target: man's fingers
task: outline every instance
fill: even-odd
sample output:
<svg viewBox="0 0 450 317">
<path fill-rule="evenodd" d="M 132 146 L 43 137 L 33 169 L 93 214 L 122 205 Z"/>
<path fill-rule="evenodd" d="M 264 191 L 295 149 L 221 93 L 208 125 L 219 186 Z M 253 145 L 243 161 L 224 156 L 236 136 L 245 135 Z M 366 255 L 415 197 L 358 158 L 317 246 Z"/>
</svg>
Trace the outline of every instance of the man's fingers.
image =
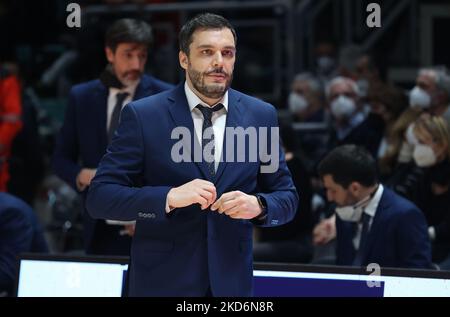
<svg viewBox="0 0 450 317">
<path fill-rule="evenodd" d="M 214 202 L 213 197 L 214 199 L 214 194 L 208 191 L 204 190 L 200 190 L 199 193 L 201 196 L 207 200 L 207 204 L 208 206 L 212 204 Z"/>
<path fill-rule="evenodd" d="M 215 202 L 215 201 L 217 197 L 216 188 L 213 186 L 208 185 L 203 188 L 202 189 L 207 192 L 211 194 L 210 200 L 209 203 L 210 205 Z"/>
<path fill-rule="evenodd" d="M 230 215 L 229 216 L 230 218 L 235 219 L 243 219 L 242 214 L 240 211 L 237 212 Z"/>
<path fill-rule="evenodd" d="M 201 191 L 203 197 L 207 198 L 208 202 L 208 206 L 212 204 L 216 199 L 217 195 L 216 193 L 216 189 L 214 184 L 208 181 L 199 179 L 197 181 L 198 184 L 196 184 Z M 209 194 L 204 194 L 206 192 Z"/>
<path fill-rule="evenodd" d="M 200 179 L 196 179 L 198 180 L 195 180 L 197 186 L 206 187 L 213 187 L 215 188 L 214 184 L 208 181 Z"/>
<path fill-rule="evenodd" d="M 222 204 L 229 200 L 233 199 L 236 194 L 234 193 L 236 192 L 230 192 L 222 194 L 222 196 L 215 202 L 211 208 L 211 210 L 215 210 L 219 209 Z"/>
<path fill-rule="evenodd" d="M 235 208 L 242 209 L 242 207 L 239 199 L 234 199 L 226 201 L 220 206 L 219 211 L 221 213 L 225 213 L 225 214 L 229 215 L 231 211 L 237 209 Z"/>
<path fill-rule="evenodd" d="M 203 210 L 207 208 L 208 207 L 208 203 L 207 199 L 206 199 L 199 194 L 197 194 L 195 198 L 195 203 L 199 203 L 201 205 L 201 209 Z"/>
<path fill-rule="evenodd" d="M 231 217 L 236 214 L 238 214 L 241 210 L 242 212 L 242 206 L 239 204 L 236 205 L 225 210 L 224 211 L 225 214 Z"/>
</svg>

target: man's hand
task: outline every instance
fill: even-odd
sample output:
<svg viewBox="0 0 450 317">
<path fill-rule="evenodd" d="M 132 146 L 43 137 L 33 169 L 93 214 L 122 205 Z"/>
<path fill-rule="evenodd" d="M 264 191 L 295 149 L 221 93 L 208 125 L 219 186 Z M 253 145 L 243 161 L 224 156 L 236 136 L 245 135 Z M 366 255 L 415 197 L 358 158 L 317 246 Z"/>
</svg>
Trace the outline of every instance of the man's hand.
<svg viewBox="0 0 450 317">
<path fill-rule="evenodd" d="M 336 226 L 335 222 L 336 220 L 336 216 L 334 215 L 329 218 L 323 220 L 317 225 L 315 227 L 313 231 L 313 244 L 316 245 L 323 245 L 327 243 L 336 237 Z"/>
<path fill-rule="evenodd" d="M 248 195 L 242 192 L 238 191 L 234 191 L 232 192 L 225 193 L 212 205 L 211 210 L 213 211 L 217 210 L 220 214 L 224 213 L 234 219 L 252 219 L 256 217 L 261 214 L 262 210 L 260 206 L 256 197 L 252 195 Z"/>
<path fill-rule="evenodd" d="M 96 172 L 96 169 L 93 169 L 83 168 L 78 175 L 76 179 L 76 184 L 79 191 L 83 191 L 86 187 L 90 185 L 91 181 L 94 177 Z"/>
<path fill-rule="evenodd" d="M 168 192 L 167 199 L 168 205 L 170 209 L 186 207 L 191 205 L 197 203 L 201 205 L 201 209 L 204 210 L 210 206 L 217 198 L 216 189 L 213 183 L 200 179 L 196 179 L 183 185 L 172 189 Z"/>
</svg>

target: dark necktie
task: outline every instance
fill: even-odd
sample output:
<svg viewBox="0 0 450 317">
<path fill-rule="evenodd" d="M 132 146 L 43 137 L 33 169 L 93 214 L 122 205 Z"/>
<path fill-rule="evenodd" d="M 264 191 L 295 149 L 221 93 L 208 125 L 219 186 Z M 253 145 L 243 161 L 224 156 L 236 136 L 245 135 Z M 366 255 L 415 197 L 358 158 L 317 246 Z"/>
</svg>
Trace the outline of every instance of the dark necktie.
<svg viewBox="0 0 450 317">
<path fill-rule="evenodd" d="M 204 119 L 202 127 L 202 151 L 211 141 L 212 143 L 211 148 L 212 146 L 211 153 L 214 158 L 215 152 L 214 138 L 214 133 L 212 129 L 212 114 L 217 111 L 221 110 L 224 106 L 222 104 L 218 104 L 212 108 L 203 106 L 199 104 L 197 107 L 202 113 Z M 209 162 L 205 160 L 206 165 L 207 165 L 210 176 L 215 176 L 215 161 Z M 204 136 L 205 132 L 209 127 L 211 130 L 210 137 Z"/>
<path fill-rule="evenodd" d="M 119 124 L 121 111 L 122 109 L 123 103 L 126 98 L 129 94 L 130 93 L 124 92 L 122 93 L 118 93 L 116 96 L 116 104 L 113 110 L 113 112 L 111 118 L 110 125 L 108 131 L 108 144 L 109 144 L 111 140 L 113 135 Z"/>
<path fill-rule="evenodd" d="M 367 238 L 369 233 L 369 225 L 371 218 L 372 217 L 364 212 L 363 211 L 362 220 L 362 228 L 358 250 L 356 251 L 356 255 L 353 264 L 355 266 L 361 266 L 362 264 L 362 256 L 365 251 L 366 246 L 367 242 Z"/>
</svg>

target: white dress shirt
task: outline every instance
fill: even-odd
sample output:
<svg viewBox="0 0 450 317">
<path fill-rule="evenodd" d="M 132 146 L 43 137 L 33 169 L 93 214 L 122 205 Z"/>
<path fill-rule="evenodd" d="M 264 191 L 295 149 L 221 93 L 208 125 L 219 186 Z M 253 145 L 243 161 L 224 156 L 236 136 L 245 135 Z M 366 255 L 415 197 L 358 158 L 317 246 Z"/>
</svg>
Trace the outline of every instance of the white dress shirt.
<svg viewBox="0 0 450 317">
<path fill-rule="evenodd" d="M 228 90 L 224 95 L 221 101 L 216 104 L 221 103 L 224 107 L 220 110 L 213 112 L 211 120 L 214 133 L 215 159 L 215 168 L 216 172 L 219 165 L 223 147 L 223 141 L 225 132 L 227 112 L 228 112 Z M 204 103 L 191 89 L 185 81 L 184 89 L 191 114 L 197 139 L 200 145 L 202 144 L 203 120 L 204 120 L 203 115 L 200 110 L 195 107 L 199 104 L 207 107 L 211 107 Z M 166 214 L 171 211 L 168 204 L 168 200 L 166 197 Z"/>
<path fill-rule="evenodd" d="M 368 204 L 364 209 L 363 213 L 367 214 L 371 217 L 369 223 L 369 227 L 368 229 L 369 231 L 376 213 L 384 189 L 382 184 L 379 184 L 378 188 L 376 192 L 373 197 Z M 358 225 L 357 231 L 353 240 L 353 244 L 356 250 L 358 250 L 361 238 L 362 228 L 362 223 L 361 221 Z"/>
<path fill-rule="evenodd" d="M 117 94 L 126 92 L 129 94 L 128 95 L 124 100 L 122 105 L 122 109 L 127 104 L 132 101 L 138 84 L 139 84 L 139 81 L 134 84 L 121 89 L 115 88 L 109 88 L 109 92 L 107 102 L 107 112 L 106 131 L 109 131 L 110 123 L 111 119 L 117 100 Z"/>
<path fill-rule="evenodd" d="M 222 109 L 215 112 L 213 112 L 211 122 L 212 120 L 212 126 L 214 133 L 214 140 L 215 168 L 216 172 L 219 165 L 223 147 L 223 141 L 225 132 L 227 112 L 228 112 L 228 90 L 224 95 L 221 101 L 219 101 L 216 105 L 220 103 L 224 106 Z M 185 81 L 184 88 L 194 125 L 195 132 L 200 146 L 202 143 L 202 127 L 204 119 L 202 114 L 200 110 L 196 106 L 200 104 L 206 107 L 211 107 L 204 103 L 191 89 Z"/>
</svg>

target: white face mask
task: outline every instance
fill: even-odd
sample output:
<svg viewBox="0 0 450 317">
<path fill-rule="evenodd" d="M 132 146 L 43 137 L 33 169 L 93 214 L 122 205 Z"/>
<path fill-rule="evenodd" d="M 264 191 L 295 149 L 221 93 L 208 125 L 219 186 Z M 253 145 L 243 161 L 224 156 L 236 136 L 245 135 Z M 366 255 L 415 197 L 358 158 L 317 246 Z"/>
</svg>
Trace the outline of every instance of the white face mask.
<svg viewBox="0 0 450 317">
<path fill-rule="evenodd" d="M 342 219 L 340 220 L 351 222 L 359 222 L 363 213 L 364 209 L 368 204 L 376 192 L 375 190 L 373 193 L 360 201 L 353 205 L 344 206 L 335 208 L 336 214 Z"/>
<path fill-rule="evenodd" d="M 341 95 L 339 97 L 334 100 L 331 104 L 331 111 L 334 116 L 338 119 L 345 118 L 349 118 L 355 112 L 356 108 L 356 106 L 354 100 L 348 97 Z"/>
<path fill-rule="evenodd" d="M 431 166 L 435 164 L 437 160 L 436 156 L 433 150 L 430 146 L 422 144 L 416 144 L 414 148 L 413 154 L 413 158 L 418 167 L 427 167 Z"/>
<path fill-rule="evenodd" d="M 303 96 L 293 92 L 291 92 L 288 101 L 289 109 L 292 113 L 303 112 L 308 106 L 308 102 Z"/>
<path fill-rule="evenodd" d="M 431 98 L 429 94 L 421 88 L 417 86 L 415 86 L 411 91 L 409 97 L 409 102 L 411 107 L 415 107 L 426 108 L 430 107 L 431 103 Z"/>
</svg>

